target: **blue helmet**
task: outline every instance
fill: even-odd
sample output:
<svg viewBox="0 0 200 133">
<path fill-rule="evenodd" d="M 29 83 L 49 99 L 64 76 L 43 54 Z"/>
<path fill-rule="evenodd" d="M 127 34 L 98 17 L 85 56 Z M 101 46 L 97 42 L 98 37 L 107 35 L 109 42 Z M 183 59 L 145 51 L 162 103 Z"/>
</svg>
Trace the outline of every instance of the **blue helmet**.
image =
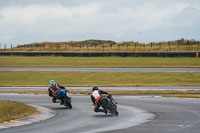
<svg viewBox="0 0 200 133">
<path fill-rule="evenodd" d="M 51 85 L 55 85 L 56 83 L 54 80 L 50 80 L 49 84 Z"/>
</svg>

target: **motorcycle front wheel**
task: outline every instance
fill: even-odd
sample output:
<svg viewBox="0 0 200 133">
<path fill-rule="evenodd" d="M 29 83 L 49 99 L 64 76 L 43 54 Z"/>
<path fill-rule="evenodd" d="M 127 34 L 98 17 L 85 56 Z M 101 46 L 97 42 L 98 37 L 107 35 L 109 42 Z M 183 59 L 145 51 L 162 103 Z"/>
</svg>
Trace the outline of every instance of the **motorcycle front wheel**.
<svg viewBox="0 0 200 133">
<path fill-rule="evenodd" d="M 69 102 L 68 98 L 65 97 L 64 102 L 64 106 L 67 108 L 72 109 L 72 105 L 70 101 Z"/>
</svg>

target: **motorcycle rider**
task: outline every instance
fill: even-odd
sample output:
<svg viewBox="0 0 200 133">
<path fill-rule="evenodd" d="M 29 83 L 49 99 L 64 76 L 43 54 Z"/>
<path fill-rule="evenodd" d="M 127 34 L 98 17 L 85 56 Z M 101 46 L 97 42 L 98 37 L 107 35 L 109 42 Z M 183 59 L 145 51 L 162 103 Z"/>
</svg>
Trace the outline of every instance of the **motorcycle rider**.
<svg viewBox="0 0 200 133">
<path fill-rule="evenodd" d="M 96 112 L 105 112 L 103 113 L 107 114 L 107 110 L 103 109 L 99 109 L 102 103 L 101 102 L 101 98 L 103 97 L 102 94 L 110 95 L 109 94 L 109 93 L 102 90 L 99 90 L 99 88 L 95 86 L 95 87 L 92 88 L 91 100 L 92 100 L 94 107 L 95 105 L 94 110 Z"/>
<path fill-rule="evenodd" d="M 49 85 L 50 83 L 50 87 L 48 89 L 50 98 L 51 97 L 53 97 L 52 100 L 53 103 L 56 103 L 57 95 L 57 94 L 60 90 L 65 89 L 65 87 L 58 84 L 53 80 L 50 80 Z M 68 91 L 67 89 L 66 91 Z"/>
</svg>

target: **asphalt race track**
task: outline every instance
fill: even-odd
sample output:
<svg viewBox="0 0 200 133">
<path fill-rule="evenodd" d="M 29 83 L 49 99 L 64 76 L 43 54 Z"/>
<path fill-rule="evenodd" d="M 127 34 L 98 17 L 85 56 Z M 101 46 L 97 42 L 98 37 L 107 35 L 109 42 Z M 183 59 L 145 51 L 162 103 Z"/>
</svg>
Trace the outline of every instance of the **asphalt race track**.
<svg viewBox="0 0 200 133">
<path fill-rule="evenodd" d="M 44 121 L 22 126 L 0 129 L 0 133 L 68 133 L 66 132 L 73 133 L 81 132 L 90 133 L 96 132 L 123 133 L 188 133 L 199 133 L 200 129 L 200 100 L 196 99 L 167 98 L 150 96 L 146 97 L 136 96 L 113 96 L 118 103 L 118 109 L 120 113 L 118 117 L 111 116 L 93 112 L 93 107 L 90 100 L 90 96 L 78 96 L 73 95 L 72 98 L 73 110 L 66 109 L 58 104 L 51 103 L 51 98 L 46 95 L 8 94 L 0 94 L 0 100 L 12 100 L 22 102 L 29 104 L 37 105 L 46 107 L 57 111 L 57 115 L 54 117 Z"/>
</svg>

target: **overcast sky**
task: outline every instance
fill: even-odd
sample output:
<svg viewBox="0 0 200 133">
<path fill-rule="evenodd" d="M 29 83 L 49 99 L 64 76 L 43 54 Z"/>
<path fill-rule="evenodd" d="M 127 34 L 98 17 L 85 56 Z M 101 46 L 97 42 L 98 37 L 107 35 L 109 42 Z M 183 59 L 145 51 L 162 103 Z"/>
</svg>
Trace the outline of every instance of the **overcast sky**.
<svg viewBox="0 0 200 133">
<path fill-rule="evenodd" d="M 159 41 L 176 40 L 182 38 L 200 40 L 200 0 L 0 0 L 0 43 L 2 44 L 6 43 L 11 44 L 20 44 L 33 42 L 52 41 L 76 41 L 90 39 L 94 39 L 113 40 L 117 42 L 126 41 L 135 41 L 144 42 Z"/>
</svg>

